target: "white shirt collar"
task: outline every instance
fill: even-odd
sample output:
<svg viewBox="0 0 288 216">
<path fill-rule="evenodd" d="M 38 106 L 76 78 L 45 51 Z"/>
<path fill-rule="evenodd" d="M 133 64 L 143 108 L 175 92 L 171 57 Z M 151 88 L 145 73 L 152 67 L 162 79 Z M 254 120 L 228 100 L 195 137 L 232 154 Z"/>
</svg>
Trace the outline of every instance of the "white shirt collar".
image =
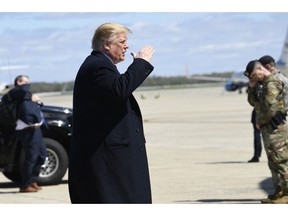
<svg viewBox="0 0 288 216">
<path fill-rule="evenodd" d="M 102 53 L 115 65 L 111 58 L 106 54 L 104 52 L 100 52 Z"/>
</svg>

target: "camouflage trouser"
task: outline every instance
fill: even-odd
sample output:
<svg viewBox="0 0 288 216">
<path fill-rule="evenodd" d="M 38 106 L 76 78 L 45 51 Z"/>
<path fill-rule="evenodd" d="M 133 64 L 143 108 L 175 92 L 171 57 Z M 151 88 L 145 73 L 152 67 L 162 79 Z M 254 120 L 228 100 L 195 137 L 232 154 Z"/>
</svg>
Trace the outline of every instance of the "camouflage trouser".
<svg viewBox="0 0 288 216">
<path fill-rule="evenodd" d="M 267 126 L 261 129 L 264 145 L 267 155 L 269 168 L 272 174 L 272 180 L 275 188 L 276 194 L 280 189 L 284 193 L 288 195 L 288 125 L 284 124 L 285 125 L 279 125 L 277 129 L 273 131 L 272 127 Z"/>
</svg>

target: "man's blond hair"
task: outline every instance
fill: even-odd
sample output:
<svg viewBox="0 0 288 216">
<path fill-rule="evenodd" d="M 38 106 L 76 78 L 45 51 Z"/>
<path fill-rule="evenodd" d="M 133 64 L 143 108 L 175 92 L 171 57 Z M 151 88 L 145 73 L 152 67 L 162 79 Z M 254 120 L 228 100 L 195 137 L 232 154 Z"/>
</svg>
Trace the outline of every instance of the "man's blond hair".
<svg viewBox="0 0 288 216">
<path fill-rule="evenodd" d="M 126 32 L 132 33 L 130 29 L 120 24 L 114 23 L 104 23 L 97 28 L 92 39 L 92 49 L 94 50 L 98 50 L 102 51 L 103 49 L 103 45 L 102 47 L 103 41 L 105 41 L 112 42 L 117 36 L 118 33 L 123 32 L 128 33 Z"/>
</svg>

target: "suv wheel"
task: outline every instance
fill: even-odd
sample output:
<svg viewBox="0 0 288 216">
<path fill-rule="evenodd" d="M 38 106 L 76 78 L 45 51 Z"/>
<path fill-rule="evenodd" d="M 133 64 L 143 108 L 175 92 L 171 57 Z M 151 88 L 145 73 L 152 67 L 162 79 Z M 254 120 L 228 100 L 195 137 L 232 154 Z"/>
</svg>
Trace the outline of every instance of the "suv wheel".
<svg viewBox="0 0 288 216">
<path fill-rule="evenodd" d="M 68 167 L 68 157 L 65 149 L 56 141 L 49 138 L 44 138 L 44 142 L 46 143 L 47 153 L 46 162 L 42 165 L 39 177 L 37 181 L 38 183 L 43 185 L 52 184 L 56 184 L 60 183 L 66 172 Z"/>
<path fill-rule="evenodd" d="M 37 180 L 38 184 L 43 185 L 59 184 L 64 176 L 67 170 L 68 166 L 68 156 L 65 149 L 64 149 L 60 143 L 52 139 L 48 138 L 43 138 L 44 141 L 46 145 L 47 153 L 47 157 L 45 163 L 42 165 L 39 177 Z M 9 179 L 16 182 L 20 182 L 21 180 L 21 171 L 23 166 L 24 156 L 24 152 L 21 148 L 21 154 L 19 154 L 18 160 L 15 163 L 13 170 L 9 172 L 6 171 L 2 173 Z"/>
</svg>

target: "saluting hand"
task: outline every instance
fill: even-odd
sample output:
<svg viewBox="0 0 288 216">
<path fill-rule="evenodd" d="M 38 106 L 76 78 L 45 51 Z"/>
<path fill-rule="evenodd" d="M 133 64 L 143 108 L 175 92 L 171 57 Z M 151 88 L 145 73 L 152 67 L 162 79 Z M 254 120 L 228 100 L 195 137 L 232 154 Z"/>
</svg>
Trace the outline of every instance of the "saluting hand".
<svg viewBox="0 0 288 216">
<path fill-rule="evenodd" d="M 147 61 L 147 62 L 151 62 L 150 61 L 154 53 L 154 50 L 152 46 L 151 45 L 147 45 L 145 46 L 136 54 L 132 52 L 131 55 L 132 55 L 134 59 L 139 58 L 141 58 Z"/>
</svg>

